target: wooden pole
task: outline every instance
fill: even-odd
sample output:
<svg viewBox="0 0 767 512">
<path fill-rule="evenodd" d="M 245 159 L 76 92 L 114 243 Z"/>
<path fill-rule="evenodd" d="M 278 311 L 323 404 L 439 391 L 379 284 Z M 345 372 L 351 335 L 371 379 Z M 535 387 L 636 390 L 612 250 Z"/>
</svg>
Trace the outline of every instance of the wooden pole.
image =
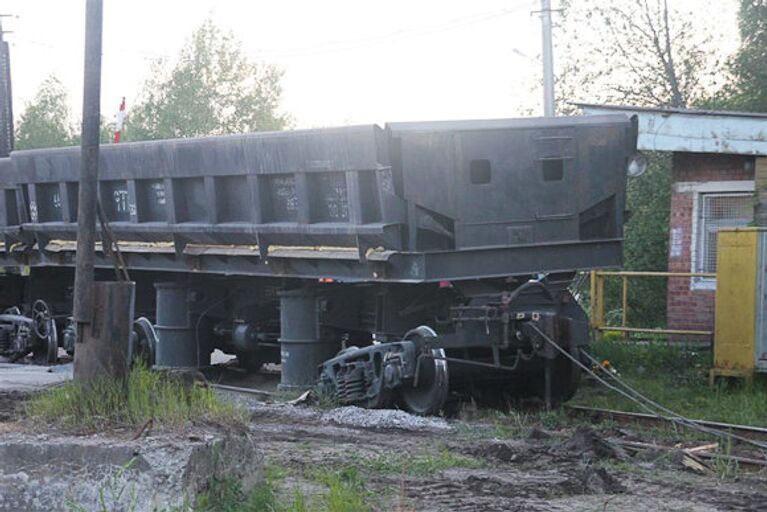
<svg viewBox="0 0 767 512">
<path fill-rule="evenodd" d="M 92 290 L 94 279 L 94 270 L 97 208 L 100 123 L 101 54 L 103 9 L 102 0 L 87 0 L 86 13 L 83 112 L 81 144 L 81 162 L 78 198 L 78 226 L 74 293 L 73 316 L 78 325 L 78 333 L 83 325 L 92 321 Z"/>
<path fill-rule="evenodd" d="M 94 273 L 98 188 L 101 68 L 103 6 L 103 0 L 86 0 L 85 64 L 84 72 L 83 114 L 81 144 L 81 162 L 78 201 L 78 226 L 73 313 L 77 326 L 78 337 L 75 349 L 74 378 L 80 381 L 92 381 L 96 379 L 121 379 L 126 377 L 129 367 L 128 345 L 132 329 L 135 284 L 130 282 L 94 282 Z"/>
<path fill-rule="evenodd" d="M 92 289 L 93 305 L 93 321 L 83 324 L 81 342 L 76 345 L 74 365 L 74 375 L 77 380 L 86 382 L 105 378 L 112 379 L 125 379 L 130 368 L 129 353 L 129 341 L 132 329 L 134 310 L 135 283 L 122 281 L 120 282 L 95 282 Z"/>
</svg>

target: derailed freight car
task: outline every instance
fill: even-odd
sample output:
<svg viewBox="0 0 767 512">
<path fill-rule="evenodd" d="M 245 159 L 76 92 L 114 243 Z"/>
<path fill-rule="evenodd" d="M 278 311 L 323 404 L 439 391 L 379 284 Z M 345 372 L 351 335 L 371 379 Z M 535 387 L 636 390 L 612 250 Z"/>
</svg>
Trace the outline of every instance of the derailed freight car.
<svg viewBox="0 0 767 512">
<path fill-rule="evenodd" d="M 192 367 L 208 365 L 214 347 L 236 354 L 244 367 L 256 369 L 266 362 L 282 362 L 282 387 L 325 386 L 343 401 L 377 408 L 397 403 L 416 413 L 434 413 L 443 406 L 450 390 L 491 388 L 495 394 L 542 395 L 553 401 L 567 400 L 577 389 L 579 370 L 559 349 L 576 357 L 589 340 L 587 316 L 567 289 L 578 270 L 620 266 L 627 167 L 636 156 L 636 123 L 623 115 L 586 117 L 390 124 L 252 134 L 101 146 L 99 200 L 137 289 L 137 319 L 131 357 L 143 357 L 158 367 Z M 23 272 L 0 279 L 0 301 L 12 309 L 0 317 L 0 354 L 17 355 L 32 352 L 49 361 L 58 345 L 73 351 L 75 331 L 68 323 L 75 257 L 79 148 L 16 151 L 0 162 L 0 226 L 4 239 L 0 265 L 21 268 Z M 97 246 L 97 265 L 106 277 L 112 264 L 107 254 Z"/>
</svg>

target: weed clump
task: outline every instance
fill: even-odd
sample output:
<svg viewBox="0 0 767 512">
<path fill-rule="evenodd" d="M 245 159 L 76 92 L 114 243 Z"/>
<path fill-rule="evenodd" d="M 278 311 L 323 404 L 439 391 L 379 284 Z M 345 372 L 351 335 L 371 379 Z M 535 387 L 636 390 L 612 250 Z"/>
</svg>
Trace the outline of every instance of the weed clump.
<svg viewBox="0 0 767 512">
<path fill-rule="evenodd" d="M 247 411 L 217 396 L 213 389 L 195 384 L 191 385 L 178 377 L 154 371 L 140 365 L 133 368 L 125 380 L 102 379 L 85 383 L 72 381 L 43 392 L 26 402 L 26 416 L 35 424 L 46 427 L 53 426 L 66 430 L 79 432 L 117 428 L 139 428 L 151 421 L 154 427 L 173 429 L 181 428 L 196 423 L 213 423 L 233 426 L 243 424 L 247 419 Z"/>
</svg>

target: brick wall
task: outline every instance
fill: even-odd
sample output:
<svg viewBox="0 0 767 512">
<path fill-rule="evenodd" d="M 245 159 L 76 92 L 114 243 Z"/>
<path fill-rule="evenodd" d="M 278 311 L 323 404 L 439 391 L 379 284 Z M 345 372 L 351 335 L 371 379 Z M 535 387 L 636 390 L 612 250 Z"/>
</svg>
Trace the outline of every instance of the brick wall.
<svg viewBox="0 0 767 512">
<path fill-rule="evenodd" d="M 670 210 L 669 249 L 668 270 L 674 272 L 690 272 L 692 268 L 692 253 L 694 241 L 692 237 L 694 212 L 693 208 L 695 192 L 688 190 L 688 187 L 680 186 L 680 182 L 709 182 L 754 180 L 753 157 L 729 155 L 690 153 L 675 153 L 673 157 L 672 176 L 672 189 Z M 668 327 L 672 329 L 714 330 L 714 305 L 715 291 L 711 290 L 691 289 L 690 278 L 670 278 L 668 282 L 667 309 Z"/>
</svg>

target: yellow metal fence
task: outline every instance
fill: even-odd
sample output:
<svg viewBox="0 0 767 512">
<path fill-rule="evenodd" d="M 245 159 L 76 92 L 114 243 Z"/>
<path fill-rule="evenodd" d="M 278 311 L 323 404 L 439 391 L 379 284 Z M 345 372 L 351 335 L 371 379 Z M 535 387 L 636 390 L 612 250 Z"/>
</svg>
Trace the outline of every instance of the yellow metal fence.
<svg viewBox="0 0 767 512">
<path fill-rule="evenodd" d="M 590 272 L 591 320 L 591 326 L 599 335 L 605 331 L 623 332 L 626 337 L 633 333 L 651 333 L 665 335 L 687 335 L 712 336 L 712 331 L 673 329 L 664 329 L 633 327 L 628 327 L 628 298 L 630 278 L 661 278 L 684 277 L 688 278 L 703 277 L 716 277 L 716 273 L 686 272 L 653 272 L 631 271 L 597 271 Z M 606 325 L 605 314 L 605 301 L 604 296 L 605 280 L 610 277 L 622 279 L 622 291 L 621 295 L 622 315 L 620 326 Z"/>
</svg>

